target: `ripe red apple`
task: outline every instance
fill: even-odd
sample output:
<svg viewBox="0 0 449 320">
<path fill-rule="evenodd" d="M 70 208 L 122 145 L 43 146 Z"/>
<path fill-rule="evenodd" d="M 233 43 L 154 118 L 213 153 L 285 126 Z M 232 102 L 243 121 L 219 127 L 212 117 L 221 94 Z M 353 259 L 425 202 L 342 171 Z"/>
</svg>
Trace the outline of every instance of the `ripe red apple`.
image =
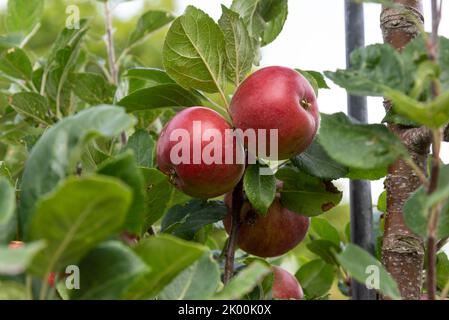
<svg viewBox="0 0 449 320">
<path fill-rule="evenodd" d="M 273 299 L 281 299 L 286 300 L 290 299 L 301 300 L 304 296 L 302 288 L 297 280 L 294 276 L 284 269 L 276 266 L 272 266 L 274 276 L 272 288 L 272 295 Z"/>
<path fill-rule="evenodd" d="M 13 249 L 18 249 L 23 247 L 24 246 L 24 242 L 20 241 L 12 241 L 8 244 L 8 248 Z"/>
<path fill-rule="evenodd" d="M 242 207 L 240 218 L 240 224 L 237 236 L 237 244 L 239 248 L 251 254 L 262 257 L 273 257 L 282 255 L 294 248 L 299 242 L 303 240 L 308 230 L 311 218 L 300 215 L 285 208 L 281 204 L 279 195 L 277 195 L 273 203 L 265 216 L 259 215 L 247 200 Z M 227 232 L 230 233 L 232 217 L 232 194 L 228 193 L 225 197 L 225 202 L 228 207 L 228 214 L 224 220 L 224 225 Z"/>
<path fill-rule="evenodd" d="M 163 129 L 157 144 L 157 162 L 160 170 L 170 177 L 170 181 L 178 188 L 188 195 L 198 198 L 211 198 L 222 195 L 232 189 L 242 177 L 244 170 L 244 155 L 243 146 L 232 140 L 227 139 L 232 133 L 232 129 L 225 119 L 216 112 L 210 109 L 202 107 L 192 107 L 179 112 Z M 237 149 L 242 158 L 238 162 L 236 155 Z M 227 161 L 226 155 L 231 154 L 231 161 Z M 211 148 L 212 144 L 219 147 Z M 180 161 L 181 156 L 184 160 Z"/>
<path fill-rule="evenodd" d="M 231 102 L 230 111 L 235 127 L 243 130 L 252 129 L 257 130 L 266 129 L 267 151 L 269 153 L 270 148 L 269 129 L 278 129 L 278 159 L 288 159 L 306 150 L 313 140 L 319 126 L 319 112 L 316 98 L 313 88 L 304 77 L 294 70 L 284 67 L 274 66 L 261 69 L 248 77 L 238 88 Z M 249 150 L 254 155 L 257 152 Z"/>
</svg>

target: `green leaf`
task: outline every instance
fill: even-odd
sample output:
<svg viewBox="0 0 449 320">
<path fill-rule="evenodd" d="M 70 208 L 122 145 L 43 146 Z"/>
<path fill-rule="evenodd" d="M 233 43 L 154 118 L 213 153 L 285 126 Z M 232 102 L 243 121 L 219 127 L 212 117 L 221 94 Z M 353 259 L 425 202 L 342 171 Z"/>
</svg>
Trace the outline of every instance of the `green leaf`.
<svg viewBox="0 0 449 320">
<path fill-rule="evenodd" d="M 68 53 L 63 49 L 72 49 L 78 46 L 80 41 L 87 31 L 88 25 L 88 19 L 80 19 L 80 29 L 75 29 L 65 28 L 61 31 L 53 45 L 51 49 L 50 54 L 47 61 L 46 68 L 45 72 L 47 72 L 49 67 L 53 66 L 55 64 L 60 64 L 65 61 L 67 63 L 67 56 L 63 53 Z"/>
<path fill-rule="evenodd" d="M 261 46 L 265 46 L 275 40 L 282 30 L 288 15 L 288 0 L 234 0 L 232 3 L 231 9 L 240 14 L 248 28 L 250 36 L 254 38 L 259 42 L 260 41 Z"/>
<path fill-rule="evenodd" d="M 307 216 L 315 216 L 327 211 L 338 205 L 342 198 L 342 194 L 331 182 L 323 181 L 318 178 L 313 177 L 306 174 L 293 167 L 286 167 L 279 170 L 276 174 L 276 178 L 284 182 L 281 192 L 281 203 L 290 210 L 299 214 Z"/>
<path fill-rule="evenodd" d="M 377 209 L 381 212 L 386 213 L 387 211 L 387 195 L 386 191 L 383 191 L 379 196 L 377 204 Z"/>
<path fill-rule="evenodd" d="M 129 139 L 126 148 L 128 150 L 132 150 L 134 153 L 136 164 L 140 167 L 150 168 L 153 167 L 153 157 L 155 146 L 155 142 L 151 136 L 147 131 L 142 129 L 138 129 Z"/>
<path fill-rule="evenodd" d="M 144 211 L 144 181 L 143 176 L 139 168 L 137 167 L 133 153 L 131 151 L 120 154 L 114 158 L 106 161 L 98 170 L 99 174 L 117 178 L 130 187 L 133 193 L 132 198 L 132 202 L 127 214 L 123 227 L 124 229 L 133 234 L 141 236 L 145 212 Z"/>
<path fill-rule="evenodd" d="M 48 113 L 50 109 L 48 102 L 44 97 L 37 93 L 31 92 L 21 92 L 13 95 L 10 100 L 10 104 L 13 109 L 18 113 L 28 118 L 30 118 L 42 124 L 49 126 L 53 122 Z"/>
<path fill-rule="evenodd" d="M 439 289 L 443 290 L 443 289 L 449 282 L 449 261 L 448 256 L 443 252 L 439 252 L 437 256 L 437 284 Z"/>
<path fill-rule="evenodd" d="M 13 78 L 24 80 L 30 80 L 32 73 L 32 66 L 30 61 L 27 55 L 23 50 L 19 48 L 14 47 L 4 51 L 0 55 L 0 71 L 9 76 Z"/>
<path fill-rule="evenodd" d="M 126 217 L 132 198 L 132 194 L 129 188 L 116 179 L 99 176 L 91 176 L 87 178 L 69 177 L 51 193 L 41 198 L 37 206 L 36 212 L 31 222 L 30 235 L 30 240 L 46 240 L 47 248 L 37 254 L 31 265 L 31 270 L 38 275 L 44 275 L 61 270 L 70 264 L 75 263 L 94 247 L 121 228 Z"/>
<path fill-rule="evenodd" d="M 449 39 L 442 37 L 440 37 L 439 50 L 439 65 L 441 69 L 441 76 L 440 76 L 442 87 L 443 92 L 445 92 L 449 90 Z"/>
<path fill-rule="evenodd" d="M 192 242 L 188 242 L 168 235 L 158 235 L 143 240 L 133 248 L 135 253 L 147 264 L 151 271 L 130 287 L 125 297 L 129 299 L 150 299 L 154 297 L 179 274 L 202 256 L 208 249 L 198 244 Z"/>
<path fill-rule="evenodd" d="M 16 235 L 17 231 L 17 218 L 15 214 L 16 200 L 15 189 L 11 184 L 8 176 L 8 172 L 5 172 L 6 177 L 2 175 L 2 169 L 7 170 L 0 160 L 0 244 L 7 243 Z"/>
<path fill-rule="evenodd" d="M 262 18 L 264 22 L 264 27 L 261 38 L 262 38 L 261 46 L 266 46 L 275 40 L 282 30 L 286 21 L 288 14 L 288 0 L 261 0 L 259 7 L 259 13 Z"/>
<path fill-rule="evenodd" d="M 334 267 L 326 263 L 320 259 L 316 259 L 318 260 L 313 260 L 307 263 L 302 266 L 295 275 L 302 287 L 306 296 L 311 299 L 316 298 L 323 296 L 328 293 L 334 281 L 335 276 L 335 272 Z"/>
<path fill-rule="evenodd" d="M 8 3 L 6 15 L 6 25 L 9 32 L 21 32 L 24 36 L 31 32 L 35 25 L 39 23 L 44 11 L 44 0 L 8 0 Z"/>
<path fill-rule="evenodd" d="M 333 243 L 337 246 L 341 245 L 340 244 L 340 238 L 338 230 L 334 227 L 333 227 L 329 221 L 321 218 L 316 218 L 316 217 L 311 219 L 311 222 L 310 231 L 318 237 L 319 239 L 331 241 Z"/>
<path fill-rule="evenodd" d="M 352 244 L 348 244 L 342 253 L 337 256 L 338 259 L 344 269 L 346 269 L 353 278 L 362 284 L 367 282 L 369 276 L 375 276 L 369 268 L 369 267 L 374 268 L 377 270 L 379 278 L 378 280 L 379 288 L 374 288 L 382 294 L 393 299 L 400 299 L 401 297 L 396 283 L 389 273 L 385 269 L 381 263 L 367 252 L 357 246 Z"/>
<path fill-rule="evenodd" d="M 256 210 L 258 212 L 263 215 L 267 213 L 269 208 L 273 202 L 275 197 L 276 189 L 276 180 L 274 175 L 260 175 L 260 167 L 259 163 L 254 165 L 249 165 L 246 170 L 244 177 L 244 189 L 248 199 Z"/>
<path fill-rule="evenodd" d="M 444 92 L 431 102 L 427 103 L 422 103 L 396 90 L 386 90 L 386 96 L 393 102 L 393 108 L 395 112 L 406 117 L 414 122 L 425 125 L 431 128 L 437 129 L 446 124 L 449 120 L 449 92 Z"/>
<path fill-rule="evenodd" d="M 307 150 L 291 159 L 292 163 L 299 169 L 310 175 L 323 179 L 332 180 L 344 177 L 348 174 L 349 169 L 335 161 L 328 155 L 319 141 L 317 137 Z"/>
<path fill-rule="evenodd" d="M 0 176 L 0 225 L 6 224 L 11 220 L 14 215 L 16 205 L 16 201 L 15 190 L 14 188 L 6 178 Z"/>
<path fill-rule="evenodd" d="M 125 113 L 123 109 L 111 106 L 98 106 L 80 112 L 73 116 L 65 118 L 47 131 L 43 135 L 34 146 L 26 162 L 21 185 L 21 201 L 19 211 L 21 230 L 27 238 L 30 219 L 34 212 L 36 203 L 39 198 L 50 191 L 62 180 L 67 176 L 76 172 L 76 166 L 81 156 L 80 151 L 85 143 L 97 136 L 114 137 L 134 125 L 134 119 Z"/>
<path fill-rule="evenodd" d="M 153 68 L 134 68 L 127 70 L 124 76 L 132 80 L 133 79 L 146 82 L 150 86 L 165 84 L 175 84 L 174 80 L 169 77 L 165 71 L 159 69 Z"/>
<path fill-rule="evenodd" d="M 161 232 L 170 233 L 178 237 L 188 240 L 192 240 L 196 232 L 205 226 L 223 220 L 227 213 L 227 208 L 222 201 L 206 201 L 195 199 L 184 205 L 177 205 L 171 208 L 164 217 L 161 224 Z"/>
<path fill-rule="evenodd" d="M 392 47 L 388 44 L 377 44 L 358 49 L 351 54 L 351 68 L 347 70 L 338 70 L 335 72 L 325 72 L 325 75 L 335 83 L 344 88 L 350 93 L 354 95 L 367 96 L 383 96 L 386 88 L 395 88 L 402 92 L 406 91 L 404 66 L 399 53 Z"/>
<path fill-rule="evenodd" d="M 184 14 L 175 20 L 170 28 L 166 37 L 163 52 L 163 60 L 164 66 L 169 76 L 182 86 L 189 89 L 196 89 L 211 93 L 222 91 L 225 83 L 225 64 L 226 60 L 224 35 L 218 25 L 204 12 L 192 6 L 188 6 Z"/>
<path fill-rule="evenodd" d="M 413 99 L 418 99 L 424 95 L 430 93 L 429 90 L 431 86 L 432 82 L 438 79 L 440 74 L 440 68 L 436 62 L 427 60 L 420 63 L 417 67 L 416 71 L 414 75 L 414 84 L 409 94 Z"/>
<path fill-rule="evenodd" d="M 222 15 L 218 23 L 223 32 L 226 46 L 227 63 L 226 67 L 228 79 L 234 82 L 237 87 L 242 80 L 243 80 L 251 69 L 254 60 L 256 56 L 256 53 L 252 46 L 252 42 L 245 24 L 238 14 L 222 5 Z"/>
<path fill-rule="evenodd" d="M 21 273 L 25 272 L 29 265 L 35 255 L 45 247 L 45 241 L 39 241 L 26 244 L 22 247 L 13 249 L 6 246 L 0 246 L 0 274 L 3 275 L 9 275 L 9 276 L 21 274 Z"/>
<path fill-rule="evenodd" d="M 92 105 L 104 103 L 106 104 L 114 102 L 113 101 L 116 87 L 108 83 L 104 77 L 100 75 L 92 73 L 72 73 L 69 77 L 69 81 L 72 88 L 77 97 L 82 100 Z"/>
<path fill-rule="evenodd" d="M 12 281 L 1 281 L 0 279 L 0 300 L 26 300 L 30 299 L 26 290 L 25 286 L 20 283 Z"/>
<path fill-rule="evenodd" d="M 87 256 L 83 258 L 79 265 L 81 277 L 80 278 L 80 289 L 72 291 L 71 298 L 81 300 L 96 300 L 100 299 L 105 300 L 117 300 L 122 298 L 128 287 L 150 272 L 150 268 L 134 253 L 132 249 L 117 241 L 109 241 L 101 244 L 90 252 Z"/>
<path fill-rule="evenodd" d="M 394 124 L 398 124 L 406 126 L 417 127 L 419 127 L 419 124 L 401 115 L 397 114 L 394 110 L 394 108 L 389 108 L 391 109 L 388 109 L 384 118 L 382 119 L 382 123 Z"/>
<path fill-rule="evenodd" d="M 5 178 L 11 183 L 13 183 L 13 179 L 12 178 L 11 173 L 6 164 L 4 161 L 0 161 L 0 177 Z"/>
<path fill-rule="evenodd" d="M 5 94 L 0 92 L 0 114 L 4 114 L 9 105 L 8 96 Z"/>
<path fill-rule="evenodd" d="M 80 29 L 71 29 L 65 28 L 60 34 L 53 45 L 46 64 L 43 71 L 43 80 L 46 80 L 46 92 L 55 101 L 57 106 L 64 106 L 64 101 L 70 106 L 70 93 L 71 87 L 67 82 L 68 77 L 73 70 L 78 59 L 81 48 L 82 40 L 88 29 L 88 20 L 84 19 L 80 19 Z"/>
<path fill-rule="evenodd" d="M 203 257 L 181 273 L 168 285 L 163 290 L 157 297 L 161 300 L 202 300 L 209 299 L 215 293 L 220 281 L 220 271 L 217 262 L 213 259 L 209 253 L 206 253 Z"/>
<path fill-rule="evenodd" d="M 269 275 L 271 273 L 271 269 L 265 264 L 258 261 L 252 263 L 233 278 L 224 289 L 216 294 L 213 298 L 217 300 L 235 300 L 240 299 L 253 290 L 257 285 L 261 283 L 265 276 Z"/>
<path fill-rule="evenodd" d="M 319 240 L 314 240 L 310 242 L 306 245 L 309 250 L 313 253 L 322 258 L 326 263 L 330 264 L 334 264 L 338 266 L 338 263 L 335 256 L 336 254 L 341 252 L 340 246 L 331 241 L 327 240 L 317 239 Z"/>
<path fill-rule="evenodd" d="M 12 33 L 4 35 L 0 35 L 0 52 L 12 47 L 16 47 L 20 46 L 24 36 L 17 33 L 10 34 Z"/>
<path fill-rule="evenodd" d="M 400 157 L 409 157 L 407 151 L 400 140 L 383 125 L 375 124 L 361 124 L 352 122 L 347 116 L 342 113 L 337 113 L 332 115 L 324 114 L 321 115 L 321 125 L 319 137 L 319 141 L 329 156 L 339 163 L 355 169 L 373 170 L 386 167 Z"/>
<path fill-rule="evenodd" d="M 303 70 L 299 71 L 302 73 L 306 73 L 312 78 L 316 81 L 317 84 L 319 89 L 330 89 L 330 88 L 327 83 L 323 74 L 319 72 L 315 71 L 307 70 Z"/>
<path fill-rule="evenodd" d="M 414 232 L 419 235 L 423 238 L 427 238 L 427 229 L 429 213 L 430 208 L 428 196 L 426 190 L 420 187 L 416 192 L 412 194 L 405 204 L 403 209 L 404 215 L 404 220 L 406 225 Z"/>
<path fill-rule="evenodd" d="M 429 60 L 427 46 L 426 48 L 427 35 L 421 35 L 409 43 L 404 49 L 401 54 L 406 72 L 404 81 L 405 80 L 409 82 L 408 87 L 412 88 L 410 94 L 414 97 L 418 97 L 419 92 L 424 90 L 424 97 L 430 97 L 430 81 L 439 76 L 442 87 L 442 92 L 448 91 L 449 87 L 449 39 L 442 37 L 439 38 L 439 52 L 438 63 Z"/>
<path fill-rule="evenodd" d="M 151 87 L 138 90 L 133 92 L 129 95 L 120 100 L 117 104 L 126 108 L 127 112 L 145 111 L 164 108 L 177 107 L 188 107 L 201 105 L 201 100 L 194 94 L 176 84 L 165 84 L 161 85 L 158 85 Z"/>
<path fill-rule="evenodd" d="M 442 205 L 440 221 L 438 225 L 437 235 L 439 239 L 449 236 L 449 208 L 447 204 L 449 200 L 449 165 L 446 165 L 440 168 L 440 173 L 438 179 L 437 189 L 429 196 L 426 189 L 422 187 L 415 191 L 407 201 L 404 206 L 404 219 L 407 226 L 417 234 L 424 238 L 427 238 L 427 228 L 429 215 L 431 208 L 438 204 Z"/>
<path fill-rule="evenodd" d="M 177 204 L 181 204 L 187 202 L 190 198 L 179 191 L 172 185 L 164 174 L 156 169 L 141 168 L 144 174 L 147 193 L 146 195 L 147 201 L 147 214 L 145 220 L 145 226 L 148 227 L 158 221 L 167 211 L 170 208 Z"/>
<path fill-rule="evenodd" d="M 378 180 L 386 176 L 388 172 L 388 166 L 384 166 L 386 167 L 381 167 L 373 169 L 364 170 L 364 169 L 349 168 L 349 172 L 346 177 L 346 178 L 354 180 L 371 180 L 373 181 Z"/>
<path fill-rule="evenodd" d="M 328 86 L 324 77 L 320 72 L 312 71 L 305 71 L 298 69 L 296 69 L 296 71 L 306 78 L 313 88 L 316 96 L 318 96 L 319 93 L 319 89 L 330 89 Z"/>
<path fill-rule="evenodd" d="M 132 46 L 140 42 L 146 38 L 149 34 L 157 30 L 167 24 L 171 22 L 174 18 L 170 13 L 164 11 L 156 10 L 151 10 L 144 13 L 139 19 L 137 23 L 136 27 L 131 34 L 128 42 L 128 46 Z"/>
</svg>

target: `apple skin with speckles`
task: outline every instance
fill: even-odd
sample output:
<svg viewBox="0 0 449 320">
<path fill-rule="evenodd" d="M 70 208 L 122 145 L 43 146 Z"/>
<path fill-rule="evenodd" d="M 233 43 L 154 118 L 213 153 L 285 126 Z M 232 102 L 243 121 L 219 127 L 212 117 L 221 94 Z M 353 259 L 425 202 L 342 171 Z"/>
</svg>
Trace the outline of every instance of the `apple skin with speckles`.
<svg viewBox="0 0 449 320">
<path fill-rule="evenodd" d="M 276 198 L 268 210 L 267 214 L 263 216 L 256 212 L 249 202 L 245 201 L 242 207 L 240 218 L 240 223 L 237 235 L 237 246 L 244 251 L 250 254 L 261 257 L 276 257 L 284 254 L 296 247 L 304 238 L 309 228 L 310 222 L 310 218 L 291 211 L 282 206 L 279 195 L 276 195 Z M 232 193 L 225 194 L 225 202 L 228 208 L 228 213 L 223 222 L 226 230 L 229 234 L 231 229 L 232 215 Z"/>
<path fill-rule="evenodd" d="M 272 298 L 282 300 L 302 300 L 304 297 L 303 291 L 297 279 L 290 273 L 286 270 L 280 267 L 274 266 L 272 267 L 274 278 L 273 277 L 272 294 Z"/>
<path fill-rule="evenodd" d="M 258 130 L 265 129 L 267 145 L 266 150 L 269 156 L 271 143 L 269 129 L 278 129 L 278 160 L 288 159 L 306 150 L 312 142 L 318 130 L 320 119 L 316 95 L 310 83 L 300 74 L 293 69 L 277 66 L 273 66 L 258 70 L 241 83 L 232 99 L 230 106 L 230 113 L 235 127 L 244 131 L 250 129 Z M 263 157 L 259 150 L 248 151 Z"/>
<path fill-rule="evenodd" d="M 231 144 L 225 135 L 232 134 L 232 127 L 220 114 L 208 108 L 202 107 L 192 107 L 183 110 L 174 116 L 167 124 L 162 131 L 157 143 L 157 163 L 159 168 L 164 174 L 168 175 L 170 180 L 179 190 L 192 197 L 205 199 L 217 197 L 226 193 L 235 187 L 243 175 L 245 166 L 244 160 L 237 161 L 237 154 L 241 154 L 244 158 L 243 146 L 234 140 Z M 221 163 L 208 163 L 204 161 L 203 153 L 206 147 L 215 137 L 208 140 L 201 137 L 198 138 L 194 133 L 194 122 L 199 121 L 201 125 L 201 136 L 210 128 L 221 134 Z M 171 158 L 171 152 L 173 147 L 182 139 L 172 142 L 170 136 L 175 129 L 185 129 L 190 139 L 190 154 L 188 163 L 176 163 Z M 197 150 L 201 149 L 201 154 L 197 155 L 197 161 L 194 161 L 194 143 L 198 146 Z M 225 160 L 227 152 L 231 152 L 234 156 L 231 162 Z M 241 148 L 240 153 L 237 153 L 237 148 Z"/>
</svg>

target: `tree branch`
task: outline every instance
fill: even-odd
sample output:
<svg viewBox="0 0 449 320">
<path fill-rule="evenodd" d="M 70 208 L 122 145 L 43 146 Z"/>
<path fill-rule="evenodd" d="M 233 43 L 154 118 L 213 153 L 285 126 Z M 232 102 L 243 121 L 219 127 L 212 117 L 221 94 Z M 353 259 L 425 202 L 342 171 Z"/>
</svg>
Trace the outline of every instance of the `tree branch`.
<svg viewBox="0 0 449 320">
<path fill-rule="evenodd" d="M 112 15 L 110 7 L 109 0 L 104 2 L 105 24 L 107 36 L 107 48 L 109 64 L 111 79 L 112 84 L 117 85 L 118 81 L 118 75 L 116 61 L 114 44 L 113 33 L 113 28 Z"/>
<path fill-rule="evenodd" d="M 428 264 L 427 271 L 427 282 L 428 300 L 436 300 L 436 289 L 437 285 L 436 272 L 437 231 L 440 212 L 439 206 L 435 206 L 430 209 L 427 234 L 427 255 Z M 428 187 L 427 192 L 430 197 L 437 189 L 440 169 L 440 157 L 441 141 L 443 137 L 442 132 L 438 130 L 433 131 L 432 156 L 432 166 L 429 186 Z M 437 0 L 431 0 L 432 20 L 432 32 L 431 39 L 427 44 L 429 57 L 432 61 L 436 62 L 438 57 L 438 46 L 439 42 L 438 33 L 441 16 L 441 2 L 439 7 Z M 439 82 L 435 79 L 432 83 L 432 88 L 433 100 L 440 94 Z"/>
<path fill-rule="evenodd" d="M 224 276 L 223 281 L 225 285 L 228 284 L 233 275 L 234 271 L 234 261 L 235 247 L 237 239 L 238 230 L 240 225 L 240 216 L 241 210 L 243 206 L 244 201 L 243 194 L 243 177 L 234 189 L 232 195 L 232 204 L 231 211 L 232 215 L 231 224 L 231 229 L 229 237 L 225 254 L 225 265 Z"/>
</svg>

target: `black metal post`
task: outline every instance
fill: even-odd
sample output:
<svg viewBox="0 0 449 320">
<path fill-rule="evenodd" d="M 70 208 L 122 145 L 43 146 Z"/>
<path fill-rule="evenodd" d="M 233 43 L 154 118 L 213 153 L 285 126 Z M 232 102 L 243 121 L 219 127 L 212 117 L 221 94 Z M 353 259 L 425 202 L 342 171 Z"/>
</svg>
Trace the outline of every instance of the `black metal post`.
<svg viewBox="0 0 449 320">
<path fill-rule="evenodd" d="M 351 241 L 366 250 L 372 253 L 374 252 L 372 212 L 372 207 L 371 186 L 369 181 L 355 180 L 350 180 L 350 187 L 351 235 Z M 345 0 L 346 49 L 347 66 L 349 67 L 350 63 L 350 54 L 356 49 L 365 45 L 364 28 L 364 17 L 363 4 L 356 3 L 351 0 Z M 368 121 L 366 97 L 359 97 L 348 95 L 348 114 L 359 121 L 365 123 Z M 351 287 L 352 299 L 357 300 L 376 300 L 376 292 L 373 290 L 368 290 L 364 284 L 353 281 Z"/>
</svg>

